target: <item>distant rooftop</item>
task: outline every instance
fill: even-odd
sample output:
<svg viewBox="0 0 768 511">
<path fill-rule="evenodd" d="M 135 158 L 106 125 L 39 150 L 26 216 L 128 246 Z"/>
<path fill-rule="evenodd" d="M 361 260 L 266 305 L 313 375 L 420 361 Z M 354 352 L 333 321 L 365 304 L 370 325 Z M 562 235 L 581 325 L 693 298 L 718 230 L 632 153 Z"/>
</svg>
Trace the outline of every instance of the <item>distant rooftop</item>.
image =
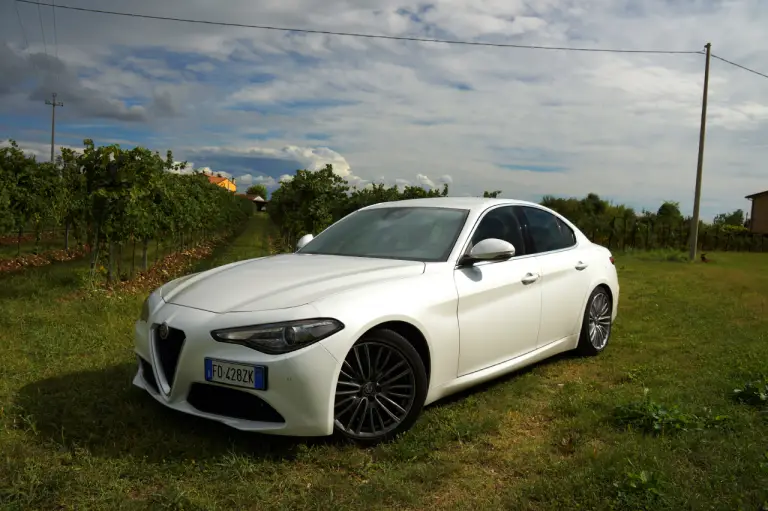
<svg viewBox="0 0 768 511">
<path fill-rule="evenodd" d="M 748 199 L 753 199 L 761 196 L 768 195 L 768 190 L 761 192 L 746 196 L 745 198 Z"/>
</svg>

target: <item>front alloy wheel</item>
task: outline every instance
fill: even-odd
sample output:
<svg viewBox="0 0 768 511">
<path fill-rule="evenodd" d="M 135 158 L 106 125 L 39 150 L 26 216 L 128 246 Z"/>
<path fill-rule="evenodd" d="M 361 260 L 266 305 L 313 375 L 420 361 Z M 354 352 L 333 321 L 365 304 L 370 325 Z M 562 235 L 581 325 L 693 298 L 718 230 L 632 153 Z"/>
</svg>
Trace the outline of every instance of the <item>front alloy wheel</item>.
<svg viewBox="0 0 768 511">
<path fill-rule="evenodd" d="M 354 345 L 343 362 L 336 389 L 334 409 L 334 424 L 337 431 L 348 438 L 365 443 L 374 443 L 390 439 L 411 427 L 419 415 L 426 396 L 427 380 L 423 362 L 413 346 L 399 334 L 389 330 L 379 330 L 367 334 Z"/>
</svg>

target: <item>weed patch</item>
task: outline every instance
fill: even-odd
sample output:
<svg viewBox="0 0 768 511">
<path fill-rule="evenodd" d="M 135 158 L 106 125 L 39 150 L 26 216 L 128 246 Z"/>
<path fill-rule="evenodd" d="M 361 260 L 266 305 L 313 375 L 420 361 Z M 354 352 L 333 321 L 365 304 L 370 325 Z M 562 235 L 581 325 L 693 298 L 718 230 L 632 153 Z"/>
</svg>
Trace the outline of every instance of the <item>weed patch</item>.
<svg viewBox="0 0 768 511">
<path fill-rule="evenodd" d="M 624 477 L 613 483 L 616 491 L 615 503 L 618 509 L 651 510 L 655 510 L 659 508 L 664 496 L 662 488 L 662 482 L 658 473 L 644 470 L 636 471 L 633 465 L 632 470 L 628 470 L 624 473 Z"/>
<path fill-rule="evenodd" d="M 711 410 L 705 407 L 703 416 L 682 411 L 677 405 L 667 406 L 656 402 L 651 399 L 649 389 L 644 389 L 644 396 L 642 400 L 617 406 L 614 410 L 613 419 L 616 425 L 649 434 L 658 435 L 663 435 L 681 431 L 700 430 L 715 428 L 723 428 L 728 425 L 730 418 L 725 415 L 714 415 Z"/>
<path fill-rule="evenodd" d="M 764 377 L 745 384 L 741 387 L 734 389 L 733 394 L 734 399 L 740 403 L 763 408 L 768 407 L 768 377 Z"/>
</svg>

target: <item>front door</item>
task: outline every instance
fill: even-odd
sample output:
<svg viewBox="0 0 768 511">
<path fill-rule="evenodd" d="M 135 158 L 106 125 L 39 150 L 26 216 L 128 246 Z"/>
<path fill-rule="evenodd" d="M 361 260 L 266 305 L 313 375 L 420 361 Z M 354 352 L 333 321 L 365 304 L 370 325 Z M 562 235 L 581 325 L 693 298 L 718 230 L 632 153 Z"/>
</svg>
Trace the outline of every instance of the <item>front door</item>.
<svg viewBox="0 0 768 511">
<path fill-rule="evenodd" d="M 485 238 L 498 238 L 512 243 L 516 250 L 516 255 L 507 261 L 481 262 L 469 267 L 457 268 L 454 274 L 458 295 L 458 317 L 460 332 L 460 349 L 458 373 L 464 375 L 501 363 L 534 350 L 536 346 L 540 322 L 541 304 L 540 266 L 536 257 L 527 254 L 521 227 L 515 214 L 515 206 L 499 206 L 488 211 L 478 225 L 468 248 Z"/>
</svg>

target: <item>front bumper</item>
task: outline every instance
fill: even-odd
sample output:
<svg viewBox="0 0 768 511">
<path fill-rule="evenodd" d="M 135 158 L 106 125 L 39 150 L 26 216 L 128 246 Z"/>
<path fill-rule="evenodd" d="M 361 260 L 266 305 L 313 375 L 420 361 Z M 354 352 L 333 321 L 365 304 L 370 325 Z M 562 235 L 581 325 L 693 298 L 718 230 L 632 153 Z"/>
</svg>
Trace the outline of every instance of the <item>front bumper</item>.
<svg viewBox="0 0 768 511">
<path fill-rule="evenodd" d="M 320 342 L 300 350 L 283 355 L 267 355 L 242 346 L 217 342 L 210 335 L 210 331 L 219 327 L 224 315 L 164 303 L 148 322 L 137 321 L 135 325 L 135 351 L 138 358 L 138 369 L 133 381 L 134 385 L 145 390 L 161 404 L 182 412 L 218 421 L 240 430 L 292 436 L 323 436 L 333 432 L 333 408 L 335 387 L 341 365 Z M 263 391 L 209 382 L 205 380 L 204 361 L 206 357 L 232 362 L 267 366 L 268 387 Z M 177 334 L 178 356 L 169 356 L 167 347 L 156 333 L 156 325 L 166 322 Z M 173 371 L 169 370 L 169 363 L 175 358 L 177 362 Z"/>
</svg>

